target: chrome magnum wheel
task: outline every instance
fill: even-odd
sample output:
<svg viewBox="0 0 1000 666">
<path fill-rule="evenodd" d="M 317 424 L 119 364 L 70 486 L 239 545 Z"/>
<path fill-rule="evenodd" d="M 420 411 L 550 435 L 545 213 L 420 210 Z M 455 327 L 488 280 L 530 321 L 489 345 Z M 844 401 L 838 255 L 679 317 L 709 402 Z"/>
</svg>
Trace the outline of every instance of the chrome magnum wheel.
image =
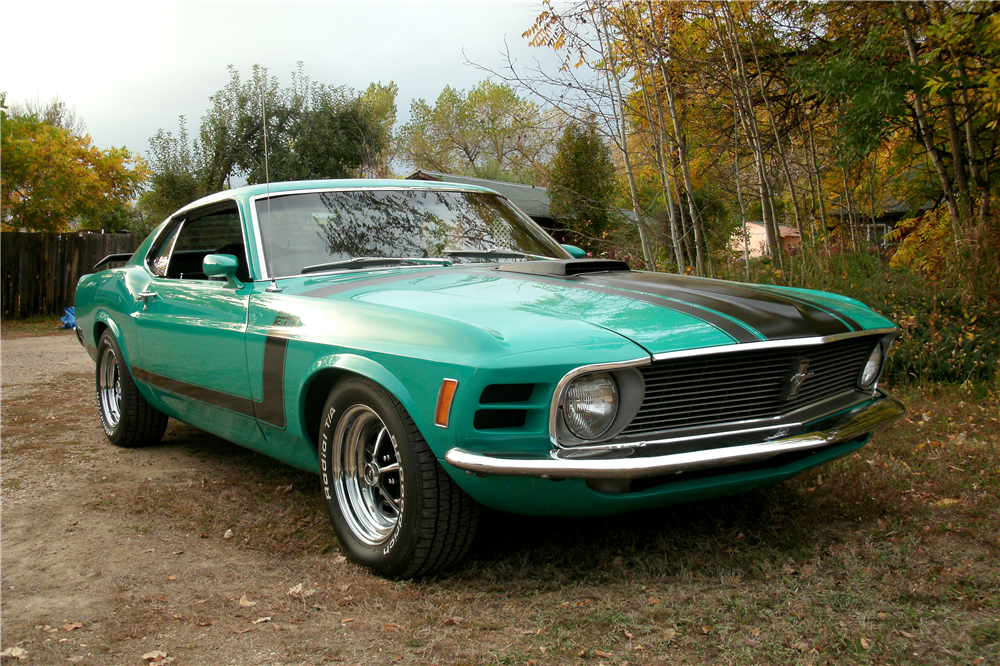
<svg viewBox="0 0 1000 666">
<path fill-rule="evenodd" d="M 101 420 L 108 439 L 117 446 L 131 447 L 154 443 L 161 439 L 167 424 L 167 417 L 151 406 L 139 392 L 126 365 L 119 346 L 112 332 L 106 329 L 98 342 L 96 377 L 96 389 Z"/>
<path fill-rule="evenodd" d="M 100 358 L 97 377 L 97 389 L 102 419 L 106 432 L 113 431 L 119 424 L 121 413 L 121 379 L 119 375 L 118 360 L 117 354 L 114 348 L 109 347 Z"/>
<path fill-rule="evenodd" d="M 378 385 L 357 376 L 343 381 L 333 389 L 324 408 L 319 434 L 319 452 L 322 486 L 332 524 L 342 546 L 350 558 L 384 576 L 395 578 L 409 578 L 426 575 L 453 565 L 465 555 L 473 540 L 478 522 L 478 505 L 456 485 L 443 469 L 403 406 Z"/>
<path fill-rule="evenodd" d="M 348 409 L 339 419 L 332 445 L 332 484 L 338 505 L 343 508 L 344 518 L 351 530 L 361 542 L 369 546 L 378 546 L 387 541 L 395 529 L 403 508 L 403 480 L 396 443 L 378 414 L 367 405 L 359 404 Z"/>
</svg>

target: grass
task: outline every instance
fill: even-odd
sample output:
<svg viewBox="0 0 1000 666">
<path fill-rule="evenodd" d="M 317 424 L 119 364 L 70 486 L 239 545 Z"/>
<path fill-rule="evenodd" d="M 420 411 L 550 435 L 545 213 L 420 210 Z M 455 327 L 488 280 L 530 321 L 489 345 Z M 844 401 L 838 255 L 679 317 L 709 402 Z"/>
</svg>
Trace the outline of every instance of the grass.
<svg viewBox="0 0 1000 666">
<path fill-rule="evenodd" d="M 552 520 L 486 513 L 484 528 L 470 555 L 456 570 L 418 581 L 386 582 L 346 563 L 328 525 L 316 478 L 190 428 L 174 424 L 158 453 L 186 461 L 170 476 L 143 480 L 141 471 L 113 492 L 94 492 L 80 510 L 118 517 L 121 532 L 153 540 L 175 531 L 217 537 L 233 529 L 233 546 L 249 560 L 265 556 L 318 590 L 307 604 L 286 597 L 283 577 L 266 613 L 290 618 L 287 654 L 356 663 L 448 663 L 448 664 L 994 664 L 1000 662 L 1000 395 L 990 387 L 933 385 L 888 388 L 909 407 L 907 415 L 853 454 L 769 490 L 609 519 Z M 77 376 L 3 408 L 5 466 L 29 464 L 18 457 L 55 456 L 68 427 L 97 414 L 68 417 L 50 455 L 43 453 L 54 404 L 73 405 L 90 389 L 90 377 Z M 126 643 L 161 631 L 167 606 L 123 576 L 113 628 L 102 640 L 107 655 L 121 655 Z M 201 593 L 183 616 L 222 628 L 235 600 Z"/>
<path fill-rule="evenodd" d="M 0 319 L 0 337 L 10 339 L 46 335 L 53 335 L 70 332 L 61 330 L 63 324 L 59 316 L 40 316 L 24 319 Z"/>
</svg>

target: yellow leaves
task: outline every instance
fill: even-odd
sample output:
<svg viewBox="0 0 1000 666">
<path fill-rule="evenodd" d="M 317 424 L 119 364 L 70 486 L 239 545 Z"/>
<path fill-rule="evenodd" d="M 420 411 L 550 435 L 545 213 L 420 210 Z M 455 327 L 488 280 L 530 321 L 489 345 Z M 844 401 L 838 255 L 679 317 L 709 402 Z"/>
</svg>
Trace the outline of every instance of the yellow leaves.
<svg viewBox="0 0 1000 666">
<path fill-rule="evenodd" d="M 65 129 L 41 122 L 32 117 L 10 117 L 4 114 L 0 134 L 0 150 L 3 154 L 3 170 L 0 174 L 0 201 L 7 227 L 41 231 L 57 231 L 65 229 L 72 220 L 98 220 L 130 202 L 137 196 L 151 172 L 144 160 L 123 148 L 113 148 L 104 152 L 93 145 L 90 135 L 76 135 Z"/>
</svg>

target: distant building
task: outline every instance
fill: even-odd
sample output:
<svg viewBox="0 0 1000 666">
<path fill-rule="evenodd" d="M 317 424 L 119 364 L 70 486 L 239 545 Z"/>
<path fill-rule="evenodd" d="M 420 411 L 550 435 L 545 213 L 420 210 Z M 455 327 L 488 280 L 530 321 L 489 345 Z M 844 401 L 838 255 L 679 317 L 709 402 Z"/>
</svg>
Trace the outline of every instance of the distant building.
<svg viewBox="0 0 1000 666">
<path fill-rule="evenodd" d="M 750 257 L 760 257 L 767 254 L 767 247 L 765 226 L 763 222 L 753 221 L 746 224 Z M 780 247 L 786 253 L 795 251 L 801 243 L 801 237 L 797 229 L 786 225 L 778 225 L 781 238 Z M 732 251 L 742 254 L 745 248 L 743 236 L 738 230 L 729 244 Z"/>
</svg>

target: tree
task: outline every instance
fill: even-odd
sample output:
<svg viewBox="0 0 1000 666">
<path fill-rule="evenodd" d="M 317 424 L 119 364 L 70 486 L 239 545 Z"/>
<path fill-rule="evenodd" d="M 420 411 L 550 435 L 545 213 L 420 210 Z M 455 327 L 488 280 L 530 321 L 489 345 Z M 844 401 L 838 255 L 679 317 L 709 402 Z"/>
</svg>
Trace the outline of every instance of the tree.
<svg viewBox="0 0 1000 666">
<path fill-rule="evenodd" d="M 609 149 L 601 139 L 595 118 L 591 116 L 583 121 L 571 123 L 566 127 L 557 145 L 556 154 L 548 168 L 549 185 L 550 213 L 563 221 L 574 242 L 593 251 L 597 249 L 611 225 L 610 212 L 615 183 L 615 166 L 611 158 Z"/>
<path fill-rule="evenodd" d="M 65 231 L 75 220 L 84 229 L 119 230 L 130 226 L 131 202 L 137 197 L 150 172 L 142 158 L 124 148 L 98 149 L 87 134 L 79 135 L 32 115 L 19 115 L 0 110 L 0 150 L 3 156 L 3 168 L 0 174 L 0 202 L 3 228 L 36 231 Z"/>
<path fill-rule="evenodd" d="M 266 68 L 254 65 L 250 78 L 243 80 L 237 70 L 230 65 L 230 82 L 210 97 L 211 107 L 201 119 L 198 134 L 189 138 L 183 116 L 177 135 L 161 129 L 150 141 L 153 169 L 153 186 L 143 205 L 161 215 L 195 198 L 226 189 L 235 177 L 251 184 L 287 180 L 347 177 L 378 170 L 390 136 L 385 124 L 395 122 L 395 84 L 371 87 L 361 96 L 345 87 L 334 87 L 310 81 L 300 65 L 288 87 L 282 88 L 276 78 L 269 76 Z"/>
<path fill-rule="evenodd" d="M 533 102 L 520 98 L 510 86 L 485 80 L 466 93 L 446 86 L 432 107 L 422 98 L 411 103 L 411 120 L 401 128 L 397 137 L 399 157 L 416 168 L 480 177 L 533 183 L 544 177 L 544 167 L 556 135 L 553 125 Z"/>
</svg>

